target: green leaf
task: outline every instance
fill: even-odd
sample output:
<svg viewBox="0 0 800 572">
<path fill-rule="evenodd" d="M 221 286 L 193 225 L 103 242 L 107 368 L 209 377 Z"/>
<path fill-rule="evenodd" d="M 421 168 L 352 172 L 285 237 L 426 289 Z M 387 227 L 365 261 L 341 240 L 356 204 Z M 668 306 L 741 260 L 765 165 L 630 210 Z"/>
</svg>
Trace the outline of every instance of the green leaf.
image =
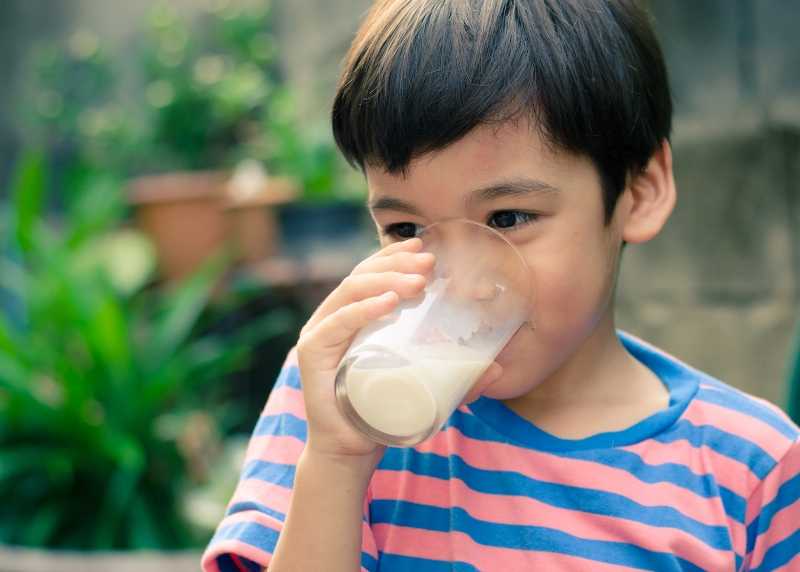
<svg viewBox="0 0 800 572">
<path fill-rule="evenodd" d="M 229 259 L 229 253 L 224 253 L 213 257 L 197 272 L 181 284 L 177 289 L 170 293 L 165 301 L 166 311 L 159 323 L 153 339 L 152 349 L 159 360 L 165 359 L 187 340 L 203 311 L 207 306 L 212 292 L 223 272 Z"/>
<path fill-rule="evenodd" d="M 44 154 L 38 151 L 29 151 L 24 153 L 18 163 L 11 188 L 13 216 L 12 222 L 18 247 L 24 252 L 29 252 L 33 244 L 33 231 L 34 227 L 42 215 L 43 206 L 46 189 L 46 163 Z"/>
<path fill-rule="evenodd" d="M 137 498 L 137 502 L 132 503 L 131 507 L 130 520 L 127 531 L 130 536 L 130 547 L 134 549 L 155 549 L 172 548 L 163 542 L 159 528 L 157 518 L 150 509 L 150 504 L 147 499 Z"/>
<path fill-rule="evenodd" d="M 113 296 L 106 292 L 98 301 L 87 324 L 86 332 L 107 374 L 112 377 L 109 381 L 122 380 L 130 374 L 132 363 L 125 311 L 121 305 Z M 129 387 L 121 389 L 135 389 Z"/>
<path fill-rule="evenodd" d="M 50 544 L 54 533 L 63 515 L 57 507 L 40 506 L 33 510 L 33 514 L 28 515 L 25 520 L 24 531 L 21 537 L 21 541 L 26 546 L 46 546 Z"/>
<path fill-rule="evenodd" d="M 104 549 L 114 548 L 115 537 L 129 510 L 142 475 L 143 465 L 143 457 L 137 447 L 130 443 L 124 441 L 120 443 L 122 449 L 119 456 L 128 459 L 115 471 L 107 485 L 102 505 L 97 519 L 104 524 L 96 530 L 94 544 L 97 548 Z"/>
</svg>

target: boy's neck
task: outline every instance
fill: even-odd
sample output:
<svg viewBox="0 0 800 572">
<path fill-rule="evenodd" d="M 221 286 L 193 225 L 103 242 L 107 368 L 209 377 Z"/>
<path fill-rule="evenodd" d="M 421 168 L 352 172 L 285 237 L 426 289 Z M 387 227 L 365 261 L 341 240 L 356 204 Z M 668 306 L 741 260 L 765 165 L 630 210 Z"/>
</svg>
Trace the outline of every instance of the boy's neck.
<svg viewBox="0 0 800 572">
<path fill-rule="evenodd" d="M 625 349 L 617 336 L 612 312 L 610 308 L 606 316 L 568 361 L 544 381 L 526 394 L 504 402 L 510 408 L 542 429 L 559 437 L 573 439 L 584 438 L 597 433 L 622 430 L 666 407 L 669 401 L 669 393 L 659 378 Z"/>
</svg>

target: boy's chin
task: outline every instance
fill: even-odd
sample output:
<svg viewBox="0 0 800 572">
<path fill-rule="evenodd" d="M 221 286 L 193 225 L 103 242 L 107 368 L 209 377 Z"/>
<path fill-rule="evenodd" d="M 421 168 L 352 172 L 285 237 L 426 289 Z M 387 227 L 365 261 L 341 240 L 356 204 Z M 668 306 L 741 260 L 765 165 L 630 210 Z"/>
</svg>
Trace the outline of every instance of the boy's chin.
<svg viewBox="0 0 800 572">
<path fill-rule="evenodd" d="M 523 388 L 510 383 L 506 376 L 501 376 L 501 378 L 489 386 L 480 396 L 498 400 L 507 400 L 520 397 L 531 391 L 539 383 L 526 384 Z"/>
</svg>

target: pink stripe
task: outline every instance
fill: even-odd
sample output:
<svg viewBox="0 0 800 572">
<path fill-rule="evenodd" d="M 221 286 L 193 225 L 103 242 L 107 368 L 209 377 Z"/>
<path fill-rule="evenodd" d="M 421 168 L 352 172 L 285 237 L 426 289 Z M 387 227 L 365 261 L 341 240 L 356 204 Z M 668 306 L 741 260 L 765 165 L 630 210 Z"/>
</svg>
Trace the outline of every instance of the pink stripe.
<svg viewBox="0 0 800 572">
<path fill-rule="evenodd" d="M 649 464 L 673 463 L 685 466 L 694 473 L 700 475 L 711 474 L 716 482 L 746 499 L 759 483 L 759 478 L 749 470 L 747 466 L 717 452 L 707 446 L 695 447 L 685 440 L 680 440 L 667 443 L 662 443 L 652 439 L 622 448 L 640 455 Z"/>
<path fill-rule="evenodd" d="M 800 474 L 800 443 L 796 442 L 794 447 L 784 456 L 777 468 L 766 477 L 757 491 L 753 494 L 753 500 L 748 507 L 747 520 L 750 523 L 760 514 L 764 507 L 775 499 L 782 485 Z M 751 557 L 752 567 L 760 566 L 769 548 L 797 531 L 800 520 L 800 502 L 796 502 L 791 505 L 785 507 L 775 514 L 770 522 L 768 530 L 759 537 Z"/>
<path fill-rule="evenodd" d="M 236 540 L 231 539 L 216 543 L 204 554 L 201 564 L 205 572 L 220 572 L 214 561 L 220 556 L 226 554 L 236 554 L 244 557 L 264 567 L 268 566 L 272 555 L 249 544 Z"/>
<path fill-rule="evenodd" d="M 291 489 L 289 489 L 257 479 L 248 479 L 240 482 L 229 504 L 231 506 L 239 502 L 246 502 L 250 501 L 257 502 L 284 514 L 288 512 L 292 493 Z"/>
<path fill-rule="evenodd" d="M 254 510 L 249 510 L 235 513 L 227 516 L 222 520 L 218 527 L 220 529 L 236 523 L 247 522 L 254 522 L 279 532 L 283 528 L 283 523 L 274 518 Z"/>
<path fill-rule="evenodd" d="M 247 462 L 254 460 L 260 460 L 277 463 L 290 464 L 296 464 L 305 446 L 304 442 L 292 436 L 285 436 L 271 435 L 269 436 L 259 436 L 251 438 L 246 454 L 245 458 Z"/>
<path fill-rule="evenodd" d="M 745 392 L 733 386 L 725 386 L 724 388 L 704 383 L 699 384 L 699 388 L 709 391 L 713 391 L 719 394 L 724 394 L 728 391 L 735 393 L 745 399 L 756 402 L 770 411 L 790 426 L 796 425 L 789 417 L 785 411 L 773 403 L 763 398 Z M 765 423 L 756 417 L 748 416 L 748 418 Z M 781 434 L 782 439 L 787 439 L 785 435 Z M 774 430 L 770 424 L 765 424 L 769 427 Z"/>
<path fill-rule="evenodd" d="M 306 416 L 302 391 L 288 386 L 283 386 L 273 390 L 263 410 L 262 415 L 277 415 L 283 413 L 290 413 L 302 419 L 306 419 Z"/>
<path fill-rule="evenodd" d="M 794 424 L 793 423 L 785 412 L 779 407 L 773 403 L 765 399 L 746 392 L 734 386 L 725 384 L 721 387 L 719 386 L 703 382 L 699 384 L 699 388 L 723 394 L 729 391 L 735 393 L 743 398 L 757 402 L 769 409 L 779 417 L 780 417 L 790 425 Z"/>
<path fill-rule="evenodd" d="M 404 493 L 401 500 L 449 509 L 455 502 L 472 516 L 483 521 L 523 526 L 556 527 L 560 530 L 578 537 L 617 542 L 622 539 L 652 551 L 672 551 L 676 545 L 681 547 L 681 556 L 695 562 L 706 563 L 711 554 L 730 555 L 727 551 L 715 551 L 690 534 L 677 529 L 658 527 L 608 516 L 592 514 L 555 507 L 532 498 L 484 494 L 472 491 L 459 479 L 444 480 L 406 473 L 399 492 Z M 373 477 L 374 495 L 378 499 L 381 490 L 387 490 L 387 500 L 397 500 L 399 496 L 396 472 L 378 470 Z"/>
<path fill-rule="evenodd" d="M 431 531 L 396 526 L 384 524 L 374 526 L 374 531 L 384 552 L 425 559 L 467 562 L 483 572 L 515 570 L 545 570 L 549 572 L 572 572 L 576 570 L 590 570 L 594 572 L 617 572 L 630 568 L 553 552 L 544 552 L 529 550 L 520 550 L 482 545 L 477 543 L 464 533 Z M 722 569 L 722 566 L 712 567 L 707 569 Z"/>
<path fill-rule="evenodd" d="M 785 452 L 789 441 L 786 437 L 769 425 L 754 417 L 712 403 L 694 399 L 682 417 L 695 425 L 710 425 L 754 443 L 764 450 L 775 460 L 779 459 Z"/>
<path fill-rule="evenodd" d="M 776 514 L 771 521 L 769 528 L 759 539 L 753 551 L 752 560 L 754 568 L 760 566 L 767 551 L 775 544 L 787 538 L 798 531 L 800 520 L 800 504 L 796 503 L 795 504 L 785 508 Z"/>
<path fill-rule="evenodd" d="M 687 490 L 668 482 L 654 483 L 645 483 L 624 470 L 597 463 L 577 459 L 557 458 L 550 454 L 500 443 L 492 443 L 491 454 L 487 454 L 487 443 L 462 436 L 453 426 L 416 448 L 421 452 L 431 452 L 445 457 L 455 450 L 465 462 L 474 467 L 490 471 L 506 471 L 515 472 L 530 478 L 566 485 L 618 494 L 645 506 L 680 506 L 683 514 L 705 524 L 716 525 L 724 523 L 726 518 L 722 504 L 715 505 Z M 452 442 L 459 442 L 457 448 L 453 448 Z"/>
<path fill-rule="evenodd" d="M 800 473 L 800 442 L 797 442 L 793 448 L 782 458 L 776 467 L 762 482 L 752 496 L 754 501 L 749 504 L 746 516 L 746 522 L 751 523 L 760 513 L 763 506 L 770 503 L 776 496 L 780 488 L 784 483 Z"/>
<path fill-rule="evenodd" d="M 210 556 L 211 551 L 207 549 L 204 553 L 201 558 L 201 568 L 202 572 L 221 572 L 218 565 L 217 560 L 217 556 Z M 216 549 L 214 552 L 216 553 Z"/>
</svg>

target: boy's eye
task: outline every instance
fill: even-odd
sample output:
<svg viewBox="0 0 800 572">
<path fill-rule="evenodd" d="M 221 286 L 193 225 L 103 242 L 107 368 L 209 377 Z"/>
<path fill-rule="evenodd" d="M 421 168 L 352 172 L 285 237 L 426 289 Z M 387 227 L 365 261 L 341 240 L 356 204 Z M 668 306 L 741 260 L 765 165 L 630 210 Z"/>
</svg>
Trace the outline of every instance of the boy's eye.
<svg viewBox="0 0 800 572">
<path fill-rule="evenodd" d="M 486 225 L 501 231 L 512 231 L 534 222 L 538 219 L 538 215 L 532 213 L 520 211 L 498 211 L 491 214 Z M 409 222 L 401 222 L 388 225 L 382 229 L 382 233 L 386 236 L 397 239 L 402 240 L 413 238 L 417 236 L 420 230 L 420 225 Z"/>
<path fill-rule="evenodd" d="M 537 214 L 519 211 L 497 211 L 490 216 L 487 224 L 490 226 L 499 230 L 512 230 L 534 222 L 537 218 Z"/>
<path fill-rule="evenodd" d="M 407 239 L 414 238 L 417 234 L 419 230 L 417 225 L 414 223 L 404 222 L 387 225 L 387 226 L 383 228 L 383 234 L 390 237 L 400 239 Z"/>
</svg>

